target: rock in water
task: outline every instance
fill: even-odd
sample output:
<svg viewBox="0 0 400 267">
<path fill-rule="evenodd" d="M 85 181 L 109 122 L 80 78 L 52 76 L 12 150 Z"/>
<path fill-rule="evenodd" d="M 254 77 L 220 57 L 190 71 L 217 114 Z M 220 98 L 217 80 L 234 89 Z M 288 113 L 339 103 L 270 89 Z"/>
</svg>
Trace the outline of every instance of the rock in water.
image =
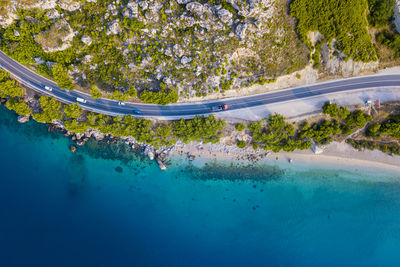
<svg viewBox="0 0 400 267">
<path fill-rule="evenodd" d="M 161 170 L 166 170 L 167 169 L 163 162 L 162 161 L 158 156 L 156 159 L 156 160 Z"/>
<path fill-rule="evenodd" d="M 150 151 L 148 152 L 148 156 L 150 160 L 154 160 L 155 154 L 154 156 L 154 152 Z"/>
<path fill-rule="evenodd" d="M 72 145 L 70 145 L 70 148 L 69 146 L 71 152 L 74 153 L 75 153 L 77 149 L 76 146 Z"/>
<path fill-rule="evenodd" d="M 18 122 L 21 123 L 25 123 L 29 121 L 30 119 L 30 115 L 22 116 L 24 115 L 19 115 L 18 118 Z"/>
</svg>

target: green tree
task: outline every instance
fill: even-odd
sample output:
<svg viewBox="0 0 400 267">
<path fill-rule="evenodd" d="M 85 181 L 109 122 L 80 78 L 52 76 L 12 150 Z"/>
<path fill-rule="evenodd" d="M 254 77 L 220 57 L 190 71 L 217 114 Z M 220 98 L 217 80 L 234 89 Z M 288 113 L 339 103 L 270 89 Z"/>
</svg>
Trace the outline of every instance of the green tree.
<svg viewBox="0 0 400 267">
<path fill-rule="evenodd" d="M 237 147 L 238 147 L 242 149 L 246 147 L 246 142 L 241 140 L 237 141 Z"/>
<path fill-rule="evenodd" d="M 26 116 L 27 115 L 31 114 L 31 110 L 27 104 L 21 100 L 19 99 L 14 99 L 12 98 L 8 100 L 6 104 L 6 107 L 11 110 L 14 110 L 17 114 Z"/>
<path fill-rule="evenodd" d="M 8 71 L 1 69 L 0 70 L 0 82 L 2 82 L 8 80 L 10 75 Z"/>
<path fill-rule="evenodd" d="M 242 131 L 247 127 L 243 124 L 245 123 L 237 123 L 235 126 L 236 130 L 241 131 Z"/>
<path fill-rule="evenodd" d="M 150 91 L 146 90 L 142 91 L 139 97 L 142 101 L 146 103 L 150 103 L 162 105 L 166 105 L 170 103 L 174 103 L 178 101 L 178 95 L 176 91 L 177 90 L 161 90 L 157 92 Z"/>
<path fill-rule="evenodd" d="M 33 118 L 37 121 L 43 123 L 50 123 L 54 120 L 62 120 L 62 114 L 63 114 L 60 109 L 61 109 L 62 104 L 55 99 L 51 97 L 47 96 L 42 96 L 40 99 L 41 109 L 42 107 L 42 112 L 40 112 L 33 114 Z"/>
<path fill-rule="evenodd" d="M 74 119 L 78 119 L 81 115 L 83 111 L 83 110 L 78 103 L 71 103 L 73 104 L 65 105 L 64 108 L 64 114 L 69 118 Z"/>
<path fill-rule="evenodd" d="M 93 85 L 94 86 L 91 86 L 90 92 L 92 97 L 96 99 L 99 99 L 103 97 L 103 96 L 100 90 L 98 89 Z"/>
<path fill-rule="evenodd" d="M 369 12 L 368 20 L 371 25 L 376 27 L 380 27 L 387 26 L 392 21 L 394 13 L 395 3 L 396 5 L 395 0 L 368 0 L 368 4 L 370 13 Z"/>
<path fill-rule="evenodd" d="M 59 64 L 52 66 L 52 70 L 53 76 L 55 80 L 60 87 L 60 88 L 65 89 L 73 90 L 74 89 L 74 85 L 68 74 L 68 69 L 64 66 L 60 64 Z"/>
<path fill-rule="evenodd" d="M 13 80 L 6 80 L 2 82 L 0 82 L 0 97 L 21 97 L 25 94 L 25 90 L 19 87 L 19 85 Z"/>
<path fill-rule="evenodd" d="M 131 97 L 136 97 L 137 95 L 137 91 L 135 87 L 134 86 L 130 86 L 128 90 L 128 95 Z"/>
</svg>

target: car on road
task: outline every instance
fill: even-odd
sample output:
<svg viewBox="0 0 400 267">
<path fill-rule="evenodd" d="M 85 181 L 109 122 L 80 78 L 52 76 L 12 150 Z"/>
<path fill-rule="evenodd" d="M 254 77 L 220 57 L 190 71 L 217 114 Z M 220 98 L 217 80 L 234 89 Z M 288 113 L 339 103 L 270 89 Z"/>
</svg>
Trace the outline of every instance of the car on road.
<svg viewBox="0 0 400 267">
<path fill-rule="evenodd" d="M 53 88 L 46 85 L 45 84 L 44 88 L 49 91 L 51 92 L 53 89 Z"/>
<path fill-rule="evenodd" d="M 221 104 L 223 105 L 220 105 L 212 107 L 212 111 L 216 112 L 219 111 L 223 111 L 229 109 L 229 106 L 225 104 Z"/>
<path fill-rule="evenodd" d="M 118 105 L 120 106 L 124 106 L 126 104 L 124 102 L 120 101 L 118 101 Z"/>
<path fill-rule="evenodd" d="M 79 97 L 77 97 L 76 100 L 81 103 L 87 103 L 87 100 Z"/>
<path fill-rule="evenodd" d="M 137 115 L 141 115 L 143 113 L 139 110 L 133 110 L 133 113 Z"/>
</svg>

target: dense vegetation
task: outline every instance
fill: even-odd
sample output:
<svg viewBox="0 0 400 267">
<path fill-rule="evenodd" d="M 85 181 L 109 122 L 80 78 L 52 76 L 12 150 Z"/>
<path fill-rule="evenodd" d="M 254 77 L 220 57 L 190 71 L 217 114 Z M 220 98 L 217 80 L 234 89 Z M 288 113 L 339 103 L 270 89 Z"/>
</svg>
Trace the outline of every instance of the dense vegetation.
<svg viewBox="0 0 400 267">
<path fill-rule="evenodd" d="M 9 27 L 0 30 L 0 49 L 20 62 L 35 68 L 38 72 L 53 78 L 62 88 L 73 89 L 76 83 L 85 88 L 92 88 L 92 95 L 99 99 L 101 92 L 105 96 L 111 95 L 116 99 L 116 91 L 122 95 L 117 95 L 118 99 L 126 99 L 138 95 L 142 101 L 151 103 L 164 104 L 175 102 L 178 97 L 188 98 L 236 88 L 275 81 L 275 77 L 301 69 L 307 64 L 306 47 L 298 40 L 291 21 L 286 12 L 286 1 L 280 0 L 272 6 L 263 6 L 264 2 L 236 1 L 234 5 L 225 1 L 199 1 L 203 4 L 218 4 L 232 15 L 231 22 L 221 22 L 217 10 L 204 6 L 201 14 L 187 10 L 187 5 L 164 0 L 153 1 L 142 6 L 126 1 L 104 0 L 106 1 L 81 1 L 82 7 L 71 13 L 57 6 L 60 17 L 51 16 L 51 10 L 18 10 L 16 20 Z M 245 26 L 245 37 L 239 37 L 236 31 L 239 26 Z M 239 15 L 238 9 L 245 11 L 252 8 L 252 15 Z M 274 17 L 265 16 L 269 9 L 274 9 Z M 62 38 L 72 34 L 72 39 L 67 41 Z M 67 43 L 70 48 L 59 48 Z M 240 56 L 232 57 L 236 51 Z"/>
<path fill-rule="evenodd" d="M 378 60 L 377 53 L 367 29 L 368 24 L 366 16 L 368 5 L 366 0 L 294 0 L 290 6 L 290 13 L 298 19 L 297 30 L 300 36 L 301 40 L 311 47 L 308 37 L 309 31 L 319 31 L 326 39 L 329 43 L 336 38 L 335 47 L 344 54 L 348 57 L 353 57 L 355 61 L 361 61 L 366 62 Z M 376 13 L 372 13 L 374 19 Z"/>
<path fill-rule="evenodd" d="M 395 57 L 395 58 L 399 58 L 400 56 L 400 34 L 391 31 L 387 29 L 385 29 L 376 34 L 376 38 L 377 42 L 385 46 L 394 51 Z"/>
<path fill-rule="evenodd" d="M 399 145 L 395 143 L 387 143 L 387 144 L 369 140 L 363 140 L 347 139 L 346 142 L 356 149 L 361 150 L 366 149 L 370 150 L 374 150 L 376 149 L 381 151 L 385 153 L 389 153 L 391 155 L 400 155 L 400 145 Z"/>
<path fill-rule="evenodd" d="M 384 27 L 391 23 L 391 22 L 393 18 L 395 3 L 396 5 L 395 0 L 368 0 L 369 11 L 368 20 L 371 25 L 375 27 Z"/>
<path fill-rule="evenodd" d="M 296 149 L 300 149 L 302 150 L 310 148 L 312 144 L 311 141 L 300 138 L 300 139 L 295 137 L 295 131 L 293 125 L 286 123 L 284 117 L 278 114 L 269 116 L 268 120 L 264 120 L 255 123 L 251 123 L 248 127 L 253 136 L 254 142 L 257 146 L 255 147 L 260 147 L 266 150 L 271 150 L 278 153 L 281 149 L 287 152 L 293 151 Z"/>
</svg>

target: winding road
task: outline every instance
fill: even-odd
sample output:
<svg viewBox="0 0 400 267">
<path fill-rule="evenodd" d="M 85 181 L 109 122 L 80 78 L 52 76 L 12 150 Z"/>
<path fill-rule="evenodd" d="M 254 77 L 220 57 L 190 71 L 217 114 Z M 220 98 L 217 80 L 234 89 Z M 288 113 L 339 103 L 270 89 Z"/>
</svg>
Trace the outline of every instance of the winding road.
<svg viewBox="0 0 400 267">
<path fill-rule="evenodd" d="M 400 86 L 400 74 L 375 75 L 344 79 L 310 85 L 244 97 L 194 103 L 180 103 L 163 106 L 150 104 L 128 103 L 122 106 L 118 105 L 118 101 L 106 99 L 93 99 L 88 94 L 76 91 L 62 90 L 55 82 L 37 74 L 9 57 L 0 51 L 0 67 L 10 72 L 12 76 L 28 87 L 38 92 L 50 95 L 64 103 L 70 103 L 77 102 L 76 97 L 84 98 L 88 102 L 84 103 L 79 103 L 83 108 L 95 112 L 110 115 L 130 115 L 139 116 L 133 111 L 138 110 L 142 111 L 140 117 L 164 119 L 191 118 L 197 115 L 213 114 L 212 107 L 224 104 L 229 105 L 229 110 L 236 110 L 255 107 L 270 104 L 290 101 L 346 91 L 351 91 L 381 87 L 389 87 Z M 51 92 L 45 89 L 45 85 L 54 89 Z"/>
</svg>

